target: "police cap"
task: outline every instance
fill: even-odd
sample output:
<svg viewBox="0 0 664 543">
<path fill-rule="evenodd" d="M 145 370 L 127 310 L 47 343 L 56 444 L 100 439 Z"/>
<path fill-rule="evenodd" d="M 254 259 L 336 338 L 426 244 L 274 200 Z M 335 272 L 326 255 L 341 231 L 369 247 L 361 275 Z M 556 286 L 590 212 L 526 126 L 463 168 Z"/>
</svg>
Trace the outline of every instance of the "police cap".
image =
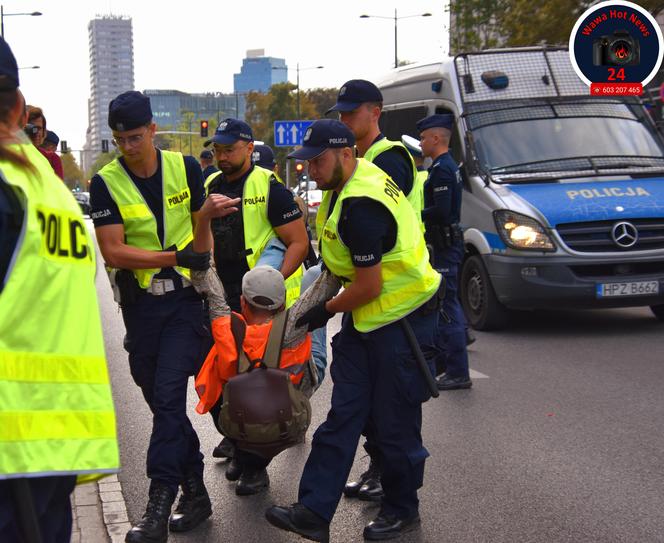
<svg viewBox="0 0 664 543">
<path fill-rule="evenodd" d="M 0 90 L 15 90 L 19 85 L 19 79 L 17 62 L 9 46 L 4 39 L 0 38 Z"/>
<path fill-rule="evenodd" d="M 355 137 L 348 127 L 340 121 L 333 119 L 322 119 L 316 121 L 309 126 L 303 138 L 302 147 L 289 154 L 287 158 L 292 158 L 302 160 L 310 160 L 321 154 L 329 148 L 336 148 L 353 147 L 355 144 Z"/>
<path fill-rule="evenodd" d="M 57 145 L 59 143 L 60 139 L 56 133 L 50 130 L 47 130 L 47 132 L 44 141 L 47 142 Z"/>
<path fill-rule="evenodd" d="M 213 137 L 204 143 L 205 147 L 211 143 L 215 143 L 223 145 L 229 145 L 234 143 L 239 140 L 253 142 L 253 135 L 251 127 L 245 122 L 241 120 L 231 118 L 227 118 L 220 122 Z"/>
<path fill-rule="evenodd" d="M 421 132 L 427 129 L 432 128 L 443 128 L 449 130 L 451 130 L 454 124 L 454 114 L 435 114 L 419 120 L 416 125 L 418 130 Z"/>
<path fill-rule="evenodd" d="M 355 79 L 346 82 L 340 89 L 337 99 L 337 103 L 331 108 L 326 111 L 327 114 L 333 111 L 347 112 L 357 109 L 362 103 L 373 102 L 383 102 L 383 95 L 376 85 L 369 81 L 361 79 Z"/>
<path fill-rule="evenodd" d="M 408 135 L 403 134 L 401 140 L 404 145 L 408 150 L 411 155 L 416 158 L 422 158 L 423 156 L 419 140 Z"/>
<path fill-rule="evenodd" d="M 152 119 L 152 113 L 150 99 L 139 91 L 128 91 L 119 95 L 109 103 L 108 124 L 112 130 L 121 131 L 131 130 L 150 123 Z"/>
<path fill-rule="evenodd" d="M 255 145 L 254 150 L 252 155 L 252 159 L 253 163 L 261 167 L 265 168 L 269 170 L 273 170 L 276 164 L 273 151 L 268 145 L 260 144 L 262 145 Z"/>
<path fill-rule="evenodd" d="M 203 159 L 207 159 L 212 160 L 213 158 L 213 153 L 209 150 L 203 150 L 200 154 L 199 158 Z"/>
</svg>

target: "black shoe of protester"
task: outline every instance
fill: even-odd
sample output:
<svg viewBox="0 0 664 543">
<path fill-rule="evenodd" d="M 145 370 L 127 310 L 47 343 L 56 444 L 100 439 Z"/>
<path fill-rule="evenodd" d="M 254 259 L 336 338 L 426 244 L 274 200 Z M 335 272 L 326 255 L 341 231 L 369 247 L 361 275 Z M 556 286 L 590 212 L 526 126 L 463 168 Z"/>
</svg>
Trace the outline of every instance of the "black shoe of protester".
<svg viewBox="0 0 664 543">
<path fill-rule="evenodd" d="M 243 465 L 239 462 L 237 458 L 233 458 L 227 467 L 225 474 L 227 480 L 232 481 L 237 481 L 242 474 L 243 470 Z"/>
<path fill-rule="evenodd" d="M 182 484 L 182 492 L 175 510 L 171 515 L 169 519 L 169 529 L 173 532 L 183 532 L 191 530 L 206 519 L 212 515 L 211 502 L 209 496 L 204 484 L 202 477 L 193 474 L 188 476 Z"/>
<path fill-rule="evenodd" d="M 420 518 L 418 514 L 408 519 L 401 519 L 391 515 L 380 513 L 377 518 L 370 522 L 365 528 L 363 534 L 364 538 L 368 540 L 385 540 L 399 537 L 403 534 L 415 529 L 420 525 Z"/>
<path fill-rule="evenodd" d="M 125 538 L 125 543 L 166 543 L 168 536 L 168 520 L 171 512 L 171 508 L 175 498 L 175 494 L 170 487 L 156 481 L 152 481 L 150 486 L 149 497 L 145 513 L 140 521 L 130 529 Z"/>
<path fill-rule="evenodd" d="M 268 488 L 270 483 L 268 474 L 266 468 L 257 470 L 253 469 L 244 469 L 237 483 L 235 491 L 237 495 L 243 496 L 256 494 Z"/>
<path fill-rule="evenodd" d="M 329 543 L 329 523 L 302 504 L 296 503 L 286 507 L 274 506 L 269 508 L 265 514 L 267 520 L 273 525 L 281 529 L 296 533 L 305 538 L 314 541 L 325 543 Z"/>
<path fill-rule="evenodd" d="M 233 458 L 235 450 L 233 443 L 229 439 L 224 437 L 218 445 L 214 449 L 212 454 L 214 458 Z"/>
</svg>

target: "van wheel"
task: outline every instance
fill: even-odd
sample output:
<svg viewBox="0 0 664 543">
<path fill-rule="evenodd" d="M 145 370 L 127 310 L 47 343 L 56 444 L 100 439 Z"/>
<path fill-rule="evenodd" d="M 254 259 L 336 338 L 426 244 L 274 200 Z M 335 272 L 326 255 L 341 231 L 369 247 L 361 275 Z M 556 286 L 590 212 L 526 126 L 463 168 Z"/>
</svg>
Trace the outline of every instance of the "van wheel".
<svg viewBox="0 0 664 543">
<path fill-rule="evenodd" d="M 652 312 L 657 319 L 661 321 L 664 321 L 664 304 L 659 304 L 661 305 L 651 305 L 650 308 Z"/>
<path fill-rule="evenodd" d="M 480 256 L 475 255 L 470 257 L 464 262 L 461 273 L 461 300 L 466 317 L 469 323 L 474 329 L 481 330 L 499 329 L 505 326 L 508 315 L 507 309 L 498 301 L 483 263 Z"/>
</svg>

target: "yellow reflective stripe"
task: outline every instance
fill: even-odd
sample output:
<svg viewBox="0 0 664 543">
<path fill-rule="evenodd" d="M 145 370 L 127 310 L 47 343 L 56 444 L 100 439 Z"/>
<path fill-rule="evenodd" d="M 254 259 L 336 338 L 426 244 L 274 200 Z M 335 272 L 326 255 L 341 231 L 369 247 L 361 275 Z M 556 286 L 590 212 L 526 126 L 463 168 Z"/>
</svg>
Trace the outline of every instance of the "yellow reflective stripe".
<svg viewBox="0 0 664 543">
<path fill-rule="evenodd" d="M 82 474 L 81 481 L 93 480 L 101 476 L 94 474 L 112 473 L 117 472 L 120 464 L 117 442 L 112 438 L 75 440 L 61 439 L 52 440 L 16 441 L 0 443 L 2 451 L 0 455 L 0 480 L 5 474 L 13 477 L 23 475 L 48 475 Z"/>
<path fill-rule="evenodd" d="M 35 411 L 56 409 L 75 411 L 85 404 L 86 410 L 95 411 L 101 411 L 110 410 L 113 405 L 110 386 L 108 383 L 100 384 L 25 382 L 7 381 L 2 383 L 2 394 L 0 394 L 0 411 Z"/>
<path fill-rule="evenodd" d="M 88 356 L 39 353 L 0 351 L 0 381 L 4 380 L 8 381 L 77 383 L 94 383 L 105 384 L 109 382 L 104 356 Z"/>
<path fill-rule="evenodd" d="M 138 218 L 151 217 L 152 215 L 147 205 L 140 203 L 139 204 L 119 205 L 118 207 L 121 215 L 123 219 L 131 219 Z"/>
<path fill-rule="evenodd" d="M 81 439 L 115 439 L 115 417 L 112 411 L 101 412 L 97 411 L 54 411 L 15 412 L 17 411 L 0 412 L 0 442 L 41 440 L 62 439 L 72 440 Z"/>
</svg>

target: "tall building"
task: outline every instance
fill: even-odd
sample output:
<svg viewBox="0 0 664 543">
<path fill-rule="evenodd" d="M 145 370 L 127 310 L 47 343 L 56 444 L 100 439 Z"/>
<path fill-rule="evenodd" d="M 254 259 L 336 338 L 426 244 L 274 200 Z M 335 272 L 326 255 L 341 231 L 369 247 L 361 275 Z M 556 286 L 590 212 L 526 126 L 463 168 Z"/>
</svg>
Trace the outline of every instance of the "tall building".
<svg viewBox="0 0 664 543">
<path fill-rule="evenodd" d="M 150 99 L 154 120 L 159 130 L 169 129 L 174 130 L 183 129 L 190 130 L 188 126 L 184 127 L 180 124 L 190 119 L 192 123 L 191 130 L 198 131 L 198 120 L 209 120 L 211 133 L 220 120 L 229 117 L 244 118 L 244 97 L 237 94 L 207 93 L 201 93 L 191 94 L 176 90 L 155 90 L 149 89 L 143 91 Z"/>
<path fill-rule="evenodd" d="M 88 101 L 88 112 L 89 122 L 83 156 L 83 170 L 87 171 L 102 151 L 102 140 L 110 141 L 112 137 L 108 122 L 108 104 L 114 97 L 123 92 L 134 89 L 133 35 L 131 18 L 122 16 L 106 15 L 90 21 L 88 26 L 90 58 L 90 97 Z"/>
<path fill-rule="evenodd" d="M 264 49 L 247 50 L 247 55 L 243 62 L 240 73 L 234 75 L 234 92 L 239 93 L 245 93 L 254 91 L 266 93 L 273 84 L 287 82 L 287 67 L 284 59 L 264 56 Z"/>
</svg>

